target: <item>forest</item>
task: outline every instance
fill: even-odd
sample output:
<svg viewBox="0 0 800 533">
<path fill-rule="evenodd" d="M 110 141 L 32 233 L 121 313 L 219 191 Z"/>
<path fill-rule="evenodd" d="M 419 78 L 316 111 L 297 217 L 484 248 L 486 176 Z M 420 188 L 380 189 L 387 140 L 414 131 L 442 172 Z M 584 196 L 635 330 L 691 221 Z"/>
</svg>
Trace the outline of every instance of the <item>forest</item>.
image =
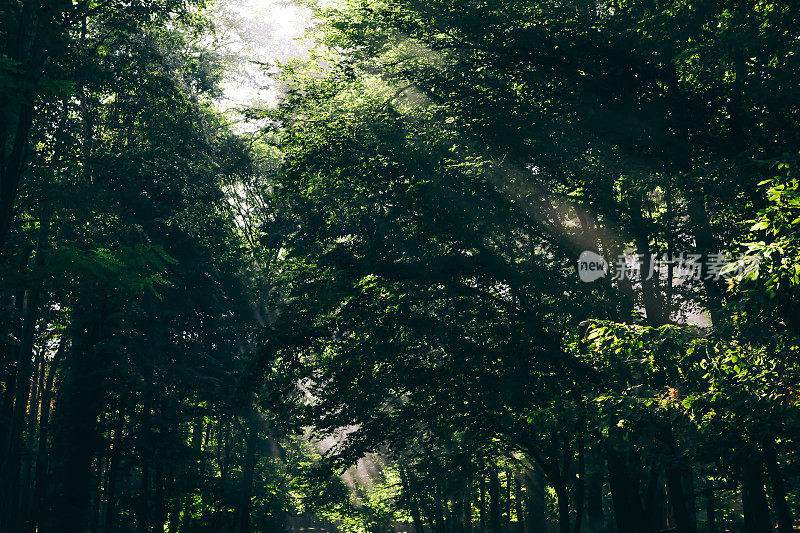
<svg viewBox="0 0 800 533">
<path fill-rule="evenodd" d="M 800 526 L 800 0 L 282 0 L 255 1 L 297 5 L 309 14 L 306 52 L 271 63 L 255 56 L 238 59 L 270 80 L 275 102 L 222 107 L 234 68 L 216 12 L 227 0 L 0 0 L 0 533 L 335 533 L 790 533 Z"/>
</svg>

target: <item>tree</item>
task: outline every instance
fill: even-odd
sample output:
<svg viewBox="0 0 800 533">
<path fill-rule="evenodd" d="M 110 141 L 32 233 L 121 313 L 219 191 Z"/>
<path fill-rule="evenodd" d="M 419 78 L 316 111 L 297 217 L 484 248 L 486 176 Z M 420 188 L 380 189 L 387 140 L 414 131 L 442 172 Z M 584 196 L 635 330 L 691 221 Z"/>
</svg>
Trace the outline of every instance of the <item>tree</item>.
<svg viewBox="0 0 800 533">
<path fill-rule="evenodd" d="M 307 75 L 313 64 L 288 69 L 290 88 L 277 119 L 285 158 L 277 176 L 277 215 L 264 232 L 284 250 L 281 300 L 289 327 L 304 331 L 302 345 L 285 346 L 305 367 L 314 402 L 313 418 L 321 435 L 349 427 L 339 454 L 350 461 L 385 444 L 402 451 L 415 434 L 472 430 L 485 447 L 506 455 L 522 454 L 540 466 L 558 496 L 562 532 L 582 523 L 586 447 L 604 450 L 619 531 L 664 528 L 664 508 L 681 531 L 695 531 L 695 482 L 721 476 L 730 460 L 705 456 L 713 431 L 670 403 L 652 404 L 653 395 L 696 394 L 734 406 L 697 369 L 698 361 L 680 359 L 691 340 L 671 341 L 655 351 L 662 360 L 649 369 L 637 366 L 649 360 L 649 340 L 614 346 L 628 356 L 608 369 L 596 351 L 581 355 L 586 332 L 578 323 L 602 317 L 621 330 L 661 337 L 665 326 L 708 315 L 717 342 L 748 343 L 736 324 L 715 259 L 723 247 L 734 249 L 762 201 L 755 185 L 767 172 L 758 159 L 775 157 L 796 143 L 789 100 L 765 96 L 769 90 L 790 95 L 795 6 L 620 2 L 492 3 L 391 1 L 350 3 L 322 12 L 324 43 L 336 52 L 323 72 Z M 574 277 L 573 262 L 582 250 L 598 251 L 611 265 L 626 248 L 637 255 L 641 276 L 582 284 Z M 752 528 L 765 527 L 762 473 L 758 469 L 730 474 L 741 483 Z M 773 386 L 781 371 L 771 368 L 742 405 L 740 422 L 753 421 L 750 401 Z M 676 281 L 680 254 L 695 254 L 703 266 L 694 279 Z M 732 446 L 743 453 L 760 446 L 737 438 Z M 597 422 L 602 429 L 598 436 L 587 429 Z"/>
</svg>

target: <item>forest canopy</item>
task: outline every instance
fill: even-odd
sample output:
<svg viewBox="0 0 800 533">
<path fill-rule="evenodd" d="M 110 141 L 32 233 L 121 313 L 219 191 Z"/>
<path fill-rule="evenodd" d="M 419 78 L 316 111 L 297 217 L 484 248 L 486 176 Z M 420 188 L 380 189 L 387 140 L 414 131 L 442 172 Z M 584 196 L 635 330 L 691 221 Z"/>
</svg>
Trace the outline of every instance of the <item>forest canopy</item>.
<svg viewBox="0 0 800 533">
<path fill-rule="evenodd" d="M 245 17 L 222 19 L 225 0 L 10 0 L 0 4 L 0 533 L 344 531 L 630 533 L 790 533 L 800 512 L 800 2 L 669 0 L 348 0 L 307 3 L 310 49 L 293 58 L 259 49 L 268 39 Z M 223 105 L 227 91 L 248 76 L 267 81 L 262 103 Z M 255 43 L 230 53 L 231 27 Z"/>
</svg>

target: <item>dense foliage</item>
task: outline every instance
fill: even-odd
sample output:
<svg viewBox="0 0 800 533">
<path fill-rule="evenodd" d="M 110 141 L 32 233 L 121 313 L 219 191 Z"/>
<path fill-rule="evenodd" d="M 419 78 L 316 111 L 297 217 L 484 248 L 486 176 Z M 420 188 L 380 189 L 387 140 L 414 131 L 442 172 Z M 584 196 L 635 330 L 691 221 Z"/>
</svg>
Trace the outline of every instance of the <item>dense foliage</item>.
<svg viewBox="0 0 800 533">
<path fill-rule="evenodd" d="M 237 131 L 215 106 L 226 67 L 204 4 L 190 2 L 24 2 L 3 3 L 0 36 L 0 532 L 279 531 L 305 526 L 378 531 L 402 522 L 419 532 L 507 531 L 511 523 L 529 533 L 791 531 L 800 506 L 797 446 L 800 439 L 800 188 L 800 4 L 718 0 L 676 1 L 347 0 L 315 9 L 320 46 L 309 57 L 282 66 L 283 93 L 276 108 L 243 110 L 259 131 Z M 582 252 L 593 252 L 611 268 L 594 282 L 582 281 L 577 270 Z"/>
<path fill-rule="evenodd" d="M 262 182 L 269 166 L 270 152 L 233 132 L 213 104 L 224 69 L 210 23 L 200 4 L 180 2 L 24 2 L 3 3 L 0 138 L 2 145 L 2 209 L 0 306 L 0 530 L 6 532 L 63 531 L 239 531 L 280 529 L 297 506 L 289 496 L 301 473 L 316 469 L 319 480 L 308 483 L 307 492 L 339 479 L 317 464 L 318 451 L 295 438 L 294 404 L 283 383 L 269 370 L 257 366 L 264 297 L 269 286 L 256 274 L 264 256 L 246 239 L 245 208 L 232 201 L 231 191 L 249 191 Z"/>
<path fill-rule="evenodd" d="M 797 369 L 797 89 L 796 69 L 798 6 L 792 3 L 672 2 L 425 2 L 421 1 L 348 2 L 320 13 L 328 56 L 285 72 L 291 88 L 276 117 L 285 159 L 277 173 L 276 218 L 266 229 L 272 243 L 282 234 L 285 263 L 279 297 L 286 329 L 314 326 L 314 338 L 276 349 L 286 358 L 291 351 L 304 366 L 314 399 L 310 421 L 322 435 L 350 428 L 336 455 L 346 463 L 379 450 L 407 472 L 399 506 L 436 531 L 458 530 L 479 523 L 496 530 L 511 519 L 537 532 L 545 520 L 558 524 L 559 531 L 696 531 L 738 526 L 748 531 L 790 530 L 796 509 Z M 595 251 L 620 275 L 619 255 L 638 257 L 638 274 L 582 283 L 575 270 L 580 252 Z M 689 277 L 680 258 L 693 258 L 698 270 Z"/>
</svg>

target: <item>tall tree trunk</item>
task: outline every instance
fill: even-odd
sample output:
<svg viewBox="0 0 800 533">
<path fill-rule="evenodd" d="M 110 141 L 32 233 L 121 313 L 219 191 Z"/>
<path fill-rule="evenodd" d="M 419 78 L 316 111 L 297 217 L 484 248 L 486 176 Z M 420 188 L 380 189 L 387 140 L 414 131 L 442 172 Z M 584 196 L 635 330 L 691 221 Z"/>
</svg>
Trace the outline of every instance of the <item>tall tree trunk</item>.
<svg viewBox="0 0 800 533">
<path fill-rule="evenodd" d="M 464 495 L 464 507 L 463 511 L 464 521 L 464 531 L 467 533 L 472 533 L 473 529 L 473 525 L 472 523 L 473 517 L 472 513 L 473 483 L 471 477 L 467 479 L 466 488 Z"/>
<path fill-rule="evenodd" d="M 4 501 L 7 531 L 16 532 L 22 528 L 24 520 L 21 512 L 20 489 L 20 481 L 22 458 L 25 443 L 24 438 L 25 422 L 27 418 L 31 387 L 33 345 L 39 298 L 39 289 L 25 290 L 22 307 L 22 329 L 20 343 L 17 353 L 17 365 L 13 412 L 6 454 L 2 462 L 3 485 Z"/>
<path fill-rule="evenodd" d="M 510 470 L 504 470 L 505 488 L 505 497 L 504 514 L 506 521 L 506 523 L 511 524 L 512 506 L 512 491 L 513 485 L 512 474 Z"/>
<path fill-rule="evenodd" d="M 424 529 L 420 511 L 420 503 L 419 498 L 412 484 L 410 476 L 407 470 L 403 465 L 400 469 L 401 480 L 405 492 L 409 495 L 409 499 L 411 504 L 411 513 L 416 533 L 424 533 Z"/>
<path fill-rule="evenodd" d="M 777 460 L 777 456 L 772 439 L 769 438 L 764 441 L 763 448 L 765 466 L 771 482 L 772 494 L 778 525 L 778 533 L 791 533 L 793 526 L 793 520 L 791 512 L 786 500 L 786 489 L 784 480 Z"/>
<path fill-rule="evenodd" d="M 179 530 L 180 520 L 180 514 L 183 503 L 180 499 L 172 497 L 174 498 L 170 498 L 170 504 L 166 514 L 166 521 L 167 519 L 166 530 L 169 533 L 174 533 Z M 169 495 L 175 495 L 178 487 L 177 480 L 176 465 L 171 465 L 165 481 L 165 489 Z"/>
<path fill-rule="evenodd" d="M 724 300 L 724 291 L 719 281 L 707 277 L 708 269 L 708 255 L 717 252 L 716 248 L 718 244 L 712 230 L 706 208 L 705 195 L 702 187 L 698 185 L 694 189 L 690 189 L 687 194 L 687 210 L 697 246 L 697 252 L 702 255 L 701 264 L 701 274 L 703 286 L 706 292 L 708 308 L 713 324 L 717 325 L 722 321 L 723 317 L 721 312 Z"/>
<path fill-rule="evenodd" d="M 47 492 L 47 485 L 49 465 L 48 445 L 50 422 L 50 413 L 56 373 L 63 358 L 67 343 L 66 338 L 62 336 L 55 354 L 49 365 L 44 387 L 42 392 L 40 418 L 39 422 L 40 426 L 35 472 L 35 481 L 33 499 L 33 521 L 28 531 L 32 532 L 46 512 L 44 499 Z"/>
<path fill-rule="evenodd" d="M 556 482 L 553 487 L 555 491 L 558 511 L 558 527 L 560 533 L 571 533 L 570 529 L 570 513 L 569 496 L 566 483 Z"/>
<path fill-rule="evenodd" d="M 697 533 L 697 503 L 695 493 L 695 477 L 693 469 L 691 465 L 689 465 L 682 470 L 683 478 L 683 486 L 684 490 L 686 511 L 689 519 L 689 533 Z"/>
<path fill-rule="evenodd" d="M 150 483 L 151 485 L 150 474 L 151 469 L 149 459 L 146 453 L 142 452 L 140 457 L 141 461 L 141 474 L 136 516 L 137 525 L 136 529 L 137 533 L 149 533 L 151 530 Z M 149 413 L 144 415 L 144 413 L 150 410 L 147 406 L 143 412 L 144 423 L 143 426 L 143 432 L 147 434 L 149 425 L 146 421 L 149 417 Z"/>
<path fill-rule="evenodd" d="M 647 519 L 650 530 L 655 531 L 660 531 L 666 527 L 666 495 L 664 485 L 661 479 L 660 468 L 654 465 L 649 468 L 647 480 L 644 490 L 643 510 L 645 519 Z"/>
<path fill-rule="evenodd" d="M 250 521 L 252 509 L 252 495 L 255 467 L 257 460 L 258 434 L 258 415 L 254 411 L 249 418 L 249 434 L 246 439 L 246 446 L 245 461 L 242 471 L 242 477 L 240 489 L 240 498 L 237 511 L 238 521 L 237 529 L 238 533 L 250 533 Z"/>
<path fill-rule="evenodd" d="M 584 453 L 585 453 L 583 441 L 580 436 L 578 439 L 578 476 L 575 481 L 576 517 L 575 525 L 574 529 L 575 533 L 581 533 L 583 520 L 585 495 L 585 482 L 586 474 Z"/>
<path fill-rule="evenodd" d="M 196 415 L 192 424 L 191 445 L 193 464 L 189 472 L 192 485 L 199 482 L 201 476 L 203 460 L 202 451 L 204 439 L 205 429 L 204 417 L 201 415 Z M 182 507 L 182 516 L 179 524 L 176 529 L 183 531 L 191 529 L 192 517 L 192 499 L 189 494 L 183 498 Z M 269 512 L 268 508 L 265 513 Z"/>
<path fill-rule="evenodd" d="M 536 468 L 527 469 L 525 473 L 525 481 L 527 496 L 526 506 L 525 533 L 537 533 L 546 531 L 545 506 L 545 484 L 543 474 Z"/>
<path fill-rule="evenodd" d="M 518 528 L 521 532 L 524 522 L 523 497 L 521 476 L 518 474 L 513 477 L 514 485 L 514 497 L 516 520 L 519 527 Z"/>
<path fill-rule="evenodd" d="M 592 447 L 589 454 L 589 462 L 587 470 L 587 533 L 603 533 L 604 527 L 603 504 L 603 482 L 605 467 L 605 462 L 603 457 Z"/>
<path fill-rule="evenodd" d="M 637 190 L 631 191 L 630 208 L 631 225 L 634 235 L 637 252 L 641 257 L 640 272 L 642 291 L 642 302 L 645 308 L 647 323 L 652 326 L 661 326 L 669 322 L 669 318 L 666 313 L 666 306 L 659 285 L 659 277 L 657 272 L 650 272 L 654 267 L 651 256 L 650 239 L 643 213 L 642 193 Z"/>
<path fill-rule="evenodd" d="M 154 499 L 155 500 L 151 526 L 153 531 L 159 533 L 163 533 L 166 520 L 165 505 L 164 482 L 165 484 L 163 461 L 157 457 L 154 473 L 154 486 L 155 490 Z M 248 524 L 249 522 L 249 511 L 248 513 Z"/>
<path fill-rule="evenodd" d="M 480 524 L 481 532 L 486 531 L 487 521 L 486 489 L 485 482 L 485 475 L 481 472 L 479 483 L 479 499 L 480 506 L 479 510 L 480 514 Z"/>
<path fill-rule="evenodd" d="M 12 531 L 20 531 L 26 522 L 25 512 L 29 507 L 27 498 L 21 500 L 21 479 L 23 455 L 26 445 L 25 431 L 26 421 L 35 409 L 29 410 L 33 374 L 33 352 L 37 321 L 39 316 L 40 296 L 41 286 L 37 284 L 25 291 L 22 306 L 22 325 L 17 359 L 16 386 L 13 414 L 7 459 L 4 463 L 7 476 L 5 480 L 9 499 L 9 506 L 12 510 L 9 522 Z M 30 261 L 30 267 L 36 268 L 44 264 L 44 257 L 49 235 L 49 222 L 40 228 L 36 249 Z"/>
<path fill-rule="evenodd" d="M 489 507 L 490 530 L 494 533 L 501 533 L 502 529 L 501 522 L 500 499 L 500 489 L 497 468 L 494 464 L 489 464 Z"/>
<path fill-rule="evenodd" d="M 744 519 L 744 533 L 763 533 L 771 530 L 771 524 L 769 512 L 764 486 L 762 471 L 762 465 L 760 459 L 756 459 L 745 465 L 742 482 L 742 500 Z"/>
<path fill-rule="evenodd" d="M 717 533 L 716 515 L 715 508 L 715 497 L 713 489 L 709 489 L 705 495 L 706 526 L 706 533 Z"/>
<path fill-rule="evenodd" d="M 94 533 L 97 533 L 100 522 L 101 502 L 101 488 L 99 485 L 99 481 L 103 479 L 105 474 L 104 461 L 101 455 L 94 463 L 94 478 L 97 482 L 94 486 L 90 494 L 90 508 L 87 531 Z"/>
<path fill-rule="evenodd" d="M 118 415 L 113 428 L 113 434 L 111 438 L 111 445 L 107 478 L 105 494 L 104 527 L 104 533 L 115 531 L 116 511 L 116 505 L 117 499 L 116 488 L 118 480 L 118 473 L 120 458 L 120 449 L 122 445 L 122 433 L 124 428 L 125 414 L 125 398 L 120 398 L 120 405 Z"/>
<path fill-rule="evenodd" d="M 54 30 L 51 17 L 59 17 L 59 9 L 47 9 L 36 2 L 21 2 L 16 9 L 7 11 L 4 15 L 4 38 L 3 55 L 18 69 L 3 81 L 5 86 L 0 102 L 0 152 L 3 156 L 0 160 L 0 262 L 4 258 L 5 246 L 10 235 L 19 187 L 26 164 L 30 134 L 35 113 L 36 87 L 52 56 L 52 44 L 57 42 L 57 35 L 42 33 Z"/>
<path fill-rule="evenodd" d="M 14 207 L 17 199 L 20 181 L 25 167 L 25 163 L 28 146 L 28 138 L 32 125 L 34 113 L 34 107 L 32 103 L 23 103 L 19 111 L 16 127 L 9 155 L 0 166 L 0 258 L 4 257 L 5 247 L 10 234 L 13 221 Z M 2 132 L 3 142 L 1 148 L 5 150 L 6 133 Z M 23 6 L 28 6 L 32 3 L 27 3 Z"/>
<path fill-rule="evenodd" d="M 442 496 L 442 489 L 440 480 L 436 480 L 433 494 L 434 498 L 434 502 L 432 510 L 433 516 L 433 523 L 437 532 L 446 533 L 446 524 L 444 514 L 444 502 Z"/>
<path fill-rule="evenodd" d="M 21 489 L 24 497 L 22 512 L 24 517 L 24 528 L 19 530 L 27 533 L 35 528 L 35 508 L 34 491 L 36 460 L 37 440 L 41 427 L 39 423 L 41 406 L 42 393 L 45 383 L 45 349 L 40 349 L 36 355 L 35 370 L 33 380 L 35 386 L 31 396 L 27 422 L 28 432 L 25 446 L 28 451 Z"/>
<path fill-rule="evenodd" d="M 42 525 L 42 533 L 85 533 L 87 525 L 87 507 L 93 484 L 91 464 L 96 452 L 98 419 L 104 403 L 105 383 L 105 369 L 109 363 L 97 349 L 97 343 L 101 339 L 105 317 L 104 302 L 98 305 L 88 297 L 89 284 L 85 283 L 74 311 L 72 323 L 73 345 L 59 391 L 54 421 L 52 456 L 54 492 L 49 500 L 50 505 Z"/>
<path fill-rule="evenodd" d="M 638 485 L 632 482 L 625 454 L 611 449 L 607 455 L 607 461 L 610 487 L 613 501 L 618 533 L 644 533 L 650 531 L 649 522 L 645 518 L 641 501 L 638 491 Z"/>
<path fill-rule="evenodd" d="M 462 496 L 459 492 L 451 501 L 452 517 L 452 524 L 451 531 L 458 533 L 464 533 L 464 511 L 463 509 L 464 505 Z"/>
<path fill-rule="evenodd" d="M 684 486 L 683 472 L 680 468 L 672 466 L 665 468 L 665 472 L 668 492 L 674 515 L 678 532 L 681 533 L 696 533 L 696 524 L 695 517 L 689 515 L 687 503 L 688 496 L 684 490 Z"/>
</svg>

